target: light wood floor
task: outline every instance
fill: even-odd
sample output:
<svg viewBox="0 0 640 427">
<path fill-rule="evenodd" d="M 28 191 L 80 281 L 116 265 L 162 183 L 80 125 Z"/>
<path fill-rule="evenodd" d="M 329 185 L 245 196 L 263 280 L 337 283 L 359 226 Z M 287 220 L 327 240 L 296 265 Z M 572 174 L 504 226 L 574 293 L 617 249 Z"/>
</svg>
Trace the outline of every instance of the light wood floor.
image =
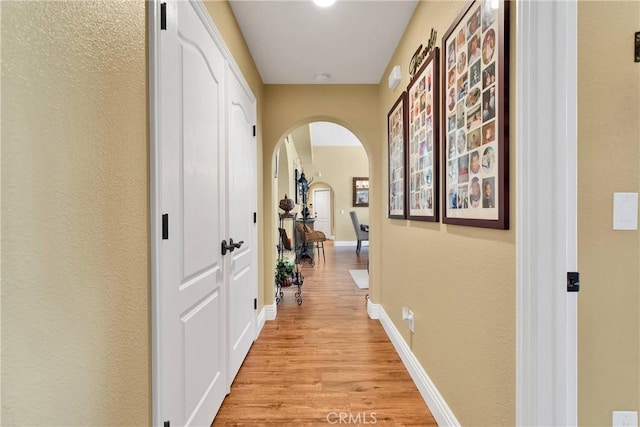
<svg viewBox="0 0 640 427">
<path fill-rule="evenodd" d="M 314 268 L 304 263 L 303 305 L 297 306 L 293 289 L 285 289 L 284 300 L 279 304 L 276 320 L 267 322 L 260 336 L 251 349 L 230 390 L 212 426 L 269 425 L 292 426 L 314 426 L 339 424 L 397 426 L 432 426 L 437 425 L 379 322 L 367 318 L 365 296 L 368 290 L 359 290 L 349 275 L 348 269 L 366 269 L 368 256 L 366 247 L 357 258 L 353 247 L 336 247 L 326 244 L 326 264 L 320 259 Z"/>
</svg>

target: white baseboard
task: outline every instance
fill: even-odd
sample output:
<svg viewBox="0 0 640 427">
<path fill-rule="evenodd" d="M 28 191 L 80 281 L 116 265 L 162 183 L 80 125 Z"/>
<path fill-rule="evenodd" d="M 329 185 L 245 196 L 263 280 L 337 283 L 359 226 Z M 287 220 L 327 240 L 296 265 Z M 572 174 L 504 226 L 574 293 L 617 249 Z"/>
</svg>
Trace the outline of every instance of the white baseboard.
<svg viewBox="0 0 640 427">
<path fill-rule="evenodd" d="M 382 325 L 390 339 L 422 396 L 439 426 L 460 426 L 460 424 L 442 396 L 435 386 L 418 360 L 381 305 L 368 303 L 368 312 L 370 317 L 374 318 L 370 311 L 375 310 Z"/>
<path fill-rule="evenodd" d="M 357 246 L 357 241 L 334 241 L 334 246 L 353 246 L 353 247 Z M 363 241 L 362 244 L 362 246 L 369 246 L 369 242 L 367 241 Z"/>
<path fill-rule="evenodd" d="M 375 320 L 379 319 L 379 311 L 381 307 L 380 304 L 377 304 L 373 303 L 369 300 L 367 300 L 367 313 L 369 317 L 370 318 Z"/>
<path fill-rule="evenodd" d="M 259 339 L 258 338 L 265 324 L 266 320 L 266 306 L 263 306 L 258 315 L 257 321 L 256 334 L 255 339 Z"/>
<path fill-rule="evenodd" d="M 265 312 L 265 316 L 266 320 L 270 321 L 271 320 L 275 320 L 277 315 L 277 305 L 275 301 L 272 304 L 264 306 Z"/>
<path fill-rule="evenodd" d="M 273 320 L 276 318 L 277 310 L 275 303 L 270 305 L 264 305 L 260 312 L 258 316 L 257 322 L 256 335 L 255 339 L 258 338 L 267 320 Z"/>
</svg>

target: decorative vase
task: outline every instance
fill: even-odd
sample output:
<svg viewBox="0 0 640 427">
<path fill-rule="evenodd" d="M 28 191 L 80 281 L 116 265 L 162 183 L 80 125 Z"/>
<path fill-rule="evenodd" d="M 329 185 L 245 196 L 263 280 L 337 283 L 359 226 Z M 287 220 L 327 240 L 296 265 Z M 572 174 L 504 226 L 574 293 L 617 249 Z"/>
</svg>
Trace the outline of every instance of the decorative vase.
<svg viewBox="0 0 640 427">
<path fill-rule="evenodd" d="M 279 208 L 285 211 L 285 215 L 289 215 L 289 212 L 293 209 L 295 205 L 293 200 L 288 198 L 286 194 L 285 194 L 283 199 L 279 201 Z"/>
</svg>

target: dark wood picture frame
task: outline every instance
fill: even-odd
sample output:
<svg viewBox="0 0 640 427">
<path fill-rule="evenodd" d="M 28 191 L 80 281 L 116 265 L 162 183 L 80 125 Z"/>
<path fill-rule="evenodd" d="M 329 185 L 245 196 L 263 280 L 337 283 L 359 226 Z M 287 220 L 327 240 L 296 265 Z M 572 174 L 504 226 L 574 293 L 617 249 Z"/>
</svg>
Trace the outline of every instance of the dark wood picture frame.
<svg viewBox="0 0 640 427">
<path fill-rule="evenodd" d="M 413 220 L 437 222 L 439 218 L 439 120 L 439 50 L 436 46 L 426 58 L 407 88 L 408 124 L 406 158 L 406 199 L 407 218 Z"/>
<path fill-rule="evenodd" d="M 499 0 L 497 10 L 493 6 L 496 0 L 472 0 L 466 4 L 445 34 L 442 40 L 443 61 L 442 134 L 442 187 L 443 223 L 498 229 L 509 229 L 509 116 L 509 1 Z"/>
<path fill-rule="evenodd" d="M 369 207 L 369 177 L 353 177 L 353 207 Z"/>
<path fill-rule="evenodd" d="M 387 116 L 388 160 L 388 218 L 397 219 L 406 219 L 407 215 L 406 178 L 407 159 L 406 154 L 408 134 L 408 129 L 407 125 L 408 117 L 407 92 L 405 91 L 400 96 L 390 110 Z"/>
</svg>

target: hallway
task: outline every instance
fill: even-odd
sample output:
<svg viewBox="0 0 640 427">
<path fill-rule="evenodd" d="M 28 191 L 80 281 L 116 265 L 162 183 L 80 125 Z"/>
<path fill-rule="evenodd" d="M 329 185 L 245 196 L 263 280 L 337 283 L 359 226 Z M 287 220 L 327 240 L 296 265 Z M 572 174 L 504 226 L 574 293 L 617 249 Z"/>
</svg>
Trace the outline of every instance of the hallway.
<svg viewBox="0 0 640 427">
<path fill-rule="evenodd" d="M 248 425 L 274 425 L 307 426 L 332 424 L 347 423 L 351 415 L 351 424 L 373 424 L 389 426 L 421 425 L 437 425 L 379 322 L 368 318 L 365 303 L 366 290 L 358 289 L 349 273 L 349 269 L 366 269 L 369 249 L 365 247 L 358 258 L 353 247 L 336 247 L 326 244 L 326 264 L 321 259 L 314 268 L 305 263 L 303 269 L 305 279 L 302 292 L 304 301 L 301 307 L 296 304 L 292 289 L 285 289 L 284 300 L 279 304 L 276 321 L 267 321 L 259 338 L 254 344 L 215 420 L 213 426 Z"/>
</svg>

